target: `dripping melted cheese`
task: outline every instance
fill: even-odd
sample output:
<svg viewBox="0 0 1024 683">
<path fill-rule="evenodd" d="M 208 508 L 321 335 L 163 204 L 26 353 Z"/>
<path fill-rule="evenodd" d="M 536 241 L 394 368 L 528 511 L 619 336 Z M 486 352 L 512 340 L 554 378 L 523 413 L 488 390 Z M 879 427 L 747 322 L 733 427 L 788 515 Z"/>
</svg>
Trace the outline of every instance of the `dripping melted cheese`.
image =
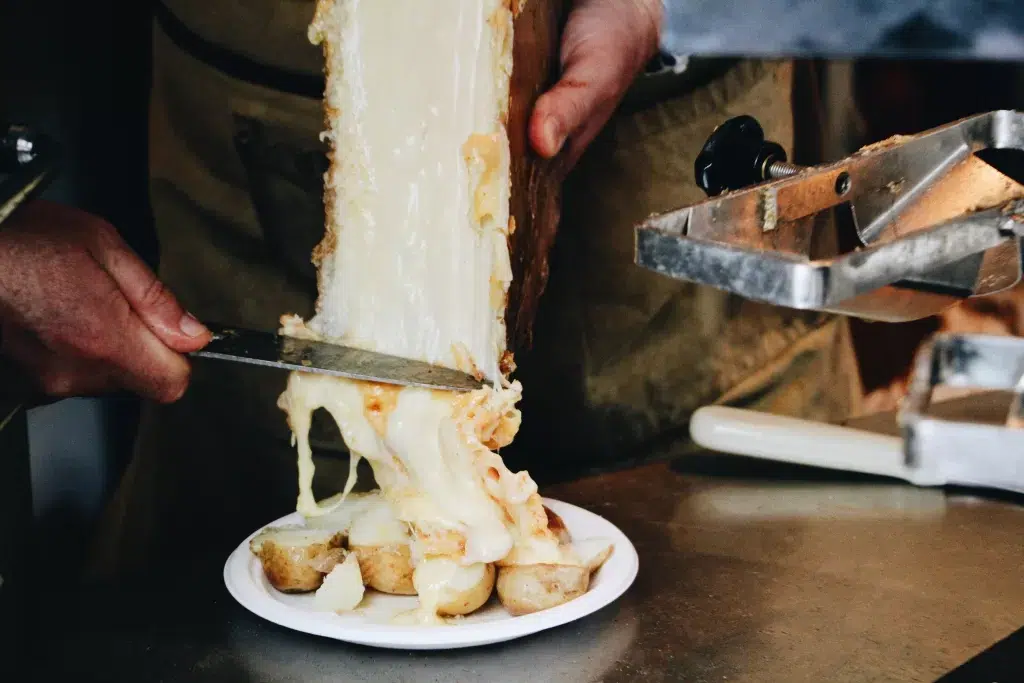
<svg viewBox="0 0 1024 683">
<path fill-rule="evenodd" d="M 509 471 L 495 451 L 510 442 L 518 429 L 521 386 L 504 378 L 500 367 L 505 351 L 504 314 L 511 274 L 508 245 L 510 185 L 509 145 L 505 127 L 511 72 L 512 11 L 509 0 L 451 0 L 435 3 L 418 0 L 321 0 L 310 38 L 325 45 L 328 79 L 326 98 L 332 164 L 327 176 L 327 236 L 315 254 L 320 276 L 317 315 L 306 323 L 293 316 L 282 319 L 284 334 L 325 339 L 472 372 L 494 384 L 469 394 L 391 387 L 303 373 L 293 373 L 279 403 L 288 416 L 298 454 L 299 512 L 311 519 L 335 512 L 355 483 L 356 463 L 365 457 L 396 518 L 411 530 L 415 582 L 421 601 L 420 620 L 433 620 L 443 595 L 472 581 L 490 563 L 558 562 L 562 555 L 530 476 Z M 312 495 L 314 468 L 308 434 L 313 412 L 322 408 L 336 421 L 353 459 L 343 494 L 322 505 Z"/>
</svg>

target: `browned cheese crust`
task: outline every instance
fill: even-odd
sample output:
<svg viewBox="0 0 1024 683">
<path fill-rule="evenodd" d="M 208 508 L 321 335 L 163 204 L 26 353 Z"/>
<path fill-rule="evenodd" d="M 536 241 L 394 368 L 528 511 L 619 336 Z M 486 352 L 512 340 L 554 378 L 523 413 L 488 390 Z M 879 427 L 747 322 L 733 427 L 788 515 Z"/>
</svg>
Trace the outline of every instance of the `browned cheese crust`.
<svg viewBox="0 0 1024 683">
<path fill-rule="evenodd" d="M 329 168 L 324 184 L 323 199 L 325 214 L 325 233 L 323 239 L 314 249 L 311 259 L 317 271 L 318 292 L 325 291 L 325 273 L 321 267 L 323 262 L 336 250 L 337 238 L 337 229 L 332 218 L 334 214 L 336 200 L 336 190 L 328 179 L 336 164 L 336 148 L 334 142 L 329 140 L 327 153 Z M 326 82 L 326 91 L 324 99 L 324 130 L 331 130 L 333 121 L 341 114 L 330 100 L 331 80 L 342 76 L 331 67 L 337 62 L 338 47 L 329 30 L 321 34 L 319 42 L 324 56 L 324 71 Z M 324 27 L 333 9 L 336 0 L 317 0 L 313 25 Z M 314 310 L 318 315 L 321 311 L 321 299 L 318 295 Z"/>
</svg>

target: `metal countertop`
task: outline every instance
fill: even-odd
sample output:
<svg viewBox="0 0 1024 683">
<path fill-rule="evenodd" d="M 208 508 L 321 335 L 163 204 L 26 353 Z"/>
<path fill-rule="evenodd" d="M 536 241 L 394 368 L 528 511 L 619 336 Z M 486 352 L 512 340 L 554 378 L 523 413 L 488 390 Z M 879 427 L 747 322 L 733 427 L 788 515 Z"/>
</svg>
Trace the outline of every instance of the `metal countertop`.
<svg viewBox="0 0 1024 683">
<path fill-rule="evenodd" d="M 35 681 L 73 675 L 79 681 L 249 681 L 253 682 L 388 681 L 530 682 L 649 681 L 932 681 L 1024 626 L 1024 509 L 1019 500 L 998 501 L 865 479 L 851 479 L 721 457 L 693 456 L 683 460 L 592 477 L 546 489 L 544 494 L 594 510 L 620 527 L 635 542 L 642 562 L 636 584 L 619 602 L 580 622 L 505 645 L 443 653 L 405 653 L 367 649 L 294 633 L 259 620 L 234 603 L 223 586 L 219 568 L 231 549 L 205 563 L 186 563 L 172 582 L 92 587 L 56 612 L 35 661 Z"/>
</svg>

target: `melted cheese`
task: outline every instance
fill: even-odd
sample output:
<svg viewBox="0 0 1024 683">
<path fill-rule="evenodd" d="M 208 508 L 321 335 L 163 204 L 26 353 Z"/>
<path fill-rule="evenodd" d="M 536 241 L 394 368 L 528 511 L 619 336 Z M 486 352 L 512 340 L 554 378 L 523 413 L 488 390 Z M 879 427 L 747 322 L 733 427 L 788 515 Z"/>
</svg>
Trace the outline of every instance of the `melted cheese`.
<svg viewBox="0 0 1024 683">
<path fill-rule="evenodd" d="M 558 561 L 561 551 L 553 534 L 549 531 L 535 483 L 524 473 L 512 473 L 484 441 L 498 438 L 511 440 L 510 425 L 518 426 L 519 415 L 514 406 L 519 396 L 518 383 L 502 389 L 487 388 L 465 395 L 415 388 L 400 389 L 380 432 L 372 425 L 380 416 L 367 408 L 366 393 L 375 391 L 374 385 L 308 373 L 293 373 L 280 403 L 287 412 L 298 445 L 300 481 L 299 512 L 310 519 L 334 514 L 345 498 L 339 495 L 323 507 L 316 504 L 311 489 L 314 467 L 307 435 L 313 411 L 324 407 L 336 422 L 355 460 L 366 457 L 398 520 L 412 526 L 416 534 L 414 556 L 456 554 L 464 564 L 499 562 L 520 563 Z M 344 490 L 351 490 L 355 477 L 353 468 Z"/>
<path fill-rule="evenodd" d="M 430 558 L 419 563 L 414 571 L 413 583 L 420 600 L 419 609 L 414 613 L 416 622 L 425 623 L 437 623 L 439 608 L 445 604 L 458 599 L 458 595 L 471 590 L 485 580 L 488 565 L 480 563 L 464 566 L 445 558 Z"/>
<path fill-rule="evenodd" d="M 411 541 L 408 527 L 398 519 L 390 502 L 382 498 L 366 508 L 362 513 L 356 516 L 348 534 L 348 540 L 349 546 L 387 546 L 406 545 Z"/>
<path fill-rule="evenodd" d="M 288 416 L 298 453 L 299 485 L 298 510 L 310 520 L 336 515 L 354 484 L 358 459 L 366 458 L 396 521 L 410 531 L 415 583 L 421 602 L 418 619 L 436 619 L 437 608 L 450 594 L 473 586 L 490 563 L 556 562 L 562 557 L 534 484 L 526 473 L 510 473 L 495 451 L 510 442 L 518 429 L 520 386 L 503 377 L 500 364 L 505 351 L 505 308 L 511 275 L 509 248 L 510 155 L 505 126 L 511 75 L 512 15 L 509 0 L 321 0 L 310 36 L 326 45 L 328 132 L 334 156 L 327 177 L 328 235 L 315 254 L 320 276 L 317 314 L 308 324 L 291 315 L 282 319 L 282 333 L 330 340 L 476 373 L 494 385 L 469 394 L 381 386 L 306 373 L 293 373 L 279 403 Z M 322 408 L 331 413 L 352 455 L 353 464 L 342 494 L 320 506 L 311 492 L 314 469 L 308 435 L 313 412 Z M 382 534 L 400 536 L 400 528 L 384 523 Z"/>
</svg>

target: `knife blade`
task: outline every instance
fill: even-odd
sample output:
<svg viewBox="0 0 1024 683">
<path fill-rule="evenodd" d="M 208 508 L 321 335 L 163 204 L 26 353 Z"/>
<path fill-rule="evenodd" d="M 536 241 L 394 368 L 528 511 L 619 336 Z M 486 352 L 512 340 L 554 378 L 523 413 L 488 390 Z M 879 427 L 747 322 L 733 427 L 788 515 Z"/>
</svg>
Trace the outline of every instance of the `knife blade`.
<svg viewBox="0 0 1024 683">
<path fill-rule="evenodd" d="M 419 361 L 326 342 L 301 339 L 260 331 L 206 324 L 213 336 L 211 342 L 204 348 L 189 355 L 195 357 L 236 362 L 293 371 L 316 373 L 389 384 L 455 391 L 471 391 L 483 387 L 482 381 L 467 373 Z"/>
</svg>

